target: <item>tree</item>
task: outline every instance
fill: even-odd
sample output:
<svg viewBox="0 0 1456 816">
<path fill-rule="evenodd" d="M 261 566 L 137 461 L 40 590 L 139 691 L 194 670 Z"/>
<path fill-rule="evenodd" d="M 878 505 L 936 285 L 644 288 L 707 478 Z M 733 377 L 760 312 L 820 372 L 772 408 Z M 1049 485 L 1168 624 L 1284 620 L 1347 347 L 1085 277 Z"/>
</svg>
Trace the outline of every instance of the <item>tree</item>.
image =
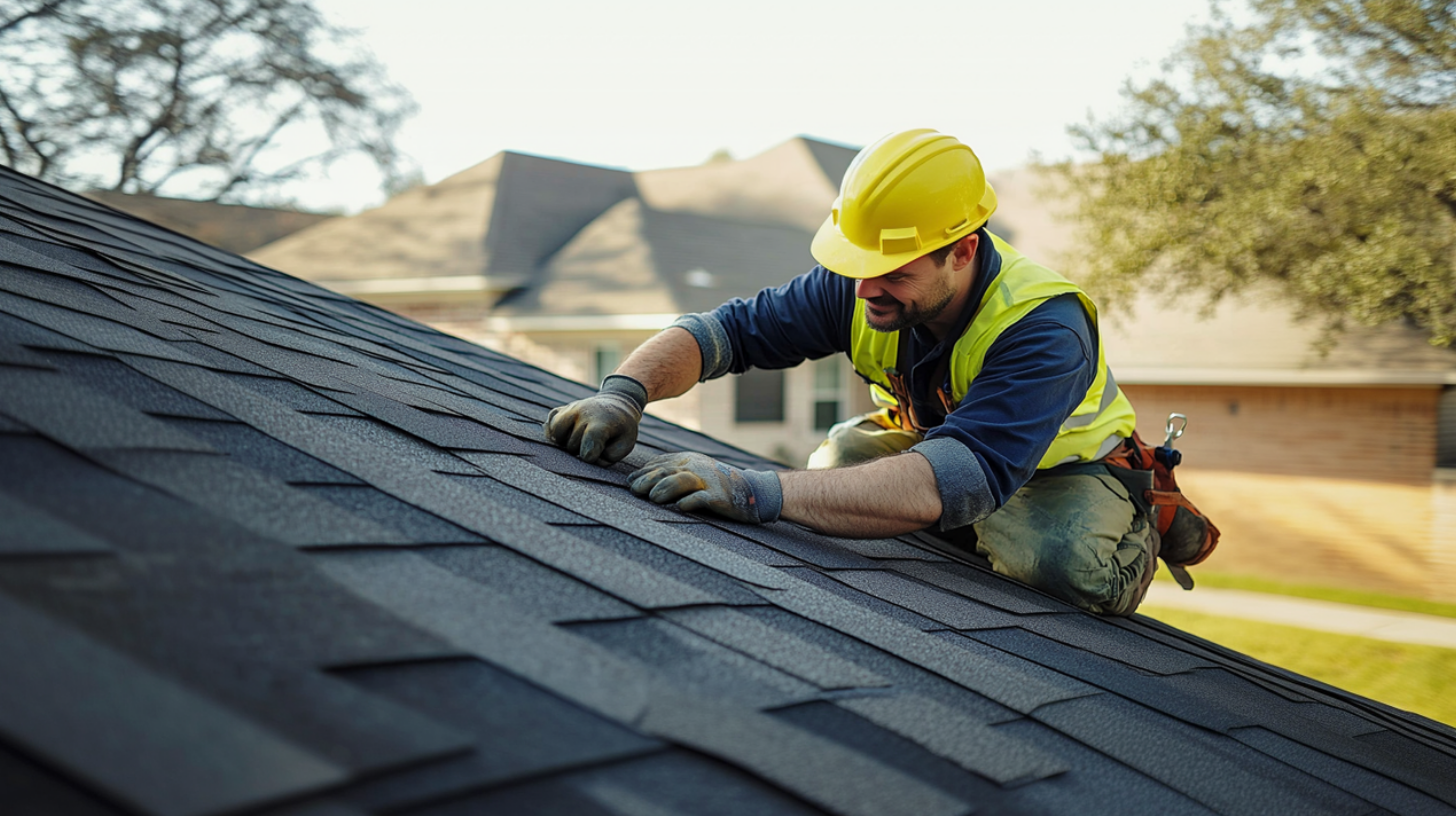
<svg viewBox="0 0 1456 816">
<path fill-rule="evenodd" d="M 349 33 L 326 23 L 308 0 L 0 0 L 0 150 L 11 167 L 66 186 L 150 193 L 185 192 L 196 199 L 242 201 L 277 195 L 281 185 L 324 169 L 345 155 L 362 154 L 373 160 L 387 190 L 407 181 L 410 175 L 392 142 L 400 125 L 415 107 L 407 93 L 389 83 L 378 63 L 354 47 Z"/>
<path fill-rule="evenodd" d="M 1402 319 L 1428 332 L 1432 344 L 1449 345 L 1456 337 L 1456 6 L 1448 0 L 1254 0 L 1238 23 L 1218 5 L 1212 23 L 1196 31 L 1159 79 L 1125 89 L 1126 108 L 1118 117 L 1072 129 L 1081 147 L 1098 154 L 1091 164 L 1064 163 L 1057 168 L 1076 198 L 1086 270 L 1113 297 L 1140 287 L 1202 295 L 1208 308 L 1225 296 L 1255 288 L 1292 300 L 1299 313 L 1322 319 L 1334 331 L 1351 321 L 1369 326 Z"/>
</svg>

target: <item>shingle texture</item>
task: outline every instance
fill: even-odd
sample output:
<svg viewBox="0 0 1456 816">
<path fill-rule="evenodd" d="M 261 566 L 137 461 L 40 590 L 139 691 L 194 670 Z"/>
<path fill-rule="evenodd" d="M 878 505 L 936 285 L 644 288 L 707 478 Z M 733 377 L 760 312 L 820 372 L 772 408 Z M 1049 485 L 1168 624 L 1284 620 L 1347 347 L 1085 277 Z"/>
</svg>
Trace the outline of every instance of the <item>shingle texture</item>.
<svg viewBox="0 0 1456 816">
<path fill-rule="evenodd" d="M 1456 731 L 1243 657 L 1151 621 L 1099 619 L 1008 581 L 922 535 L 876 541 L 832 540 L 785 523 L 753 528 L 644 504 L 622 487 L 632 463 L 664 450 L 695 449 L 740 465 L 766 464 L 704 436 L 649 418 L 632 459 L 609 470 L 584 465 L 543 443 L 539 424 L 549 408 L 591 389 L 114 212 L 7 170 L 0 170 L 0 810 L 7 814 L 797 814 L 1130 813 L 1456 814 Z"/>
</svg>

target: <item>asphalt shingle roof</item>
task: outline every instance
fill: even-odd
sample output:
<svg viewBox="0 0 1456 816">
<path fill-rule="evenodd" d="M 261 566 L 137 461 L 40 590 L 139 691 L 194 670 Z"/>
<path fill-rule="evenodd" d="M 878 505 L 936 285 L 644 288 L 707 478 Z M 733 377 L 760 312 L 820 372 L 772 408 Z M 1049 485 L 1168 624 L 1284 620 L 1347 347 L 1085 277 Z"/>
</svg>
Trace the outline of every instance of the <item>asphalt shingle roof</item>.
<svg viewBox="0 0 1456 816">
<path fill-rule="evenodd" d="M 1373 813 L 1456 814 L 1456 731 L 1249 659 L 1145 619 L 1099 619 L 995 575 L 976 559 L 951 557 L 927 535 L 870 541 L 833 540 L 785 523 L 754 528 L 649 505 L 622 489 L 631 464 L 662 450 L 695 449 L 741 465 L 765 463 L 699 434 L 649 418 L 630 462 L 602 470 L 543 444 L 539 424 L 549 408 L 591 389 L 136 220 L 12 172 L 0 169 L 0 799 L 7 814 L 548 814 Z"/>
<path fill-rule="evenodd" d="M 334 217 L 330 214 L 163 197 L 143 193 L 131 194 L 113 191 L 93 190 L 85 195 L 104 204 L 221 248 L 240 253 L 247 252 Z"/>
<path fill-rule="evenodd" d="M 397 195 L 379 207 L 351 217 L 335 219 L 289 235 L 249 253 L 263 262 L 287 269 L 305 270 L 308 278 L 332 283 L 483 276 L 511 286 L 525 284 L 538 265 L 601 212 L 637 191 L 631 172 L 580 164 L 507 151 L 431 185 L 413 188 Z"/>
<path fill-rule="evenodd" d="M 792 227 L 740 223 L 691 213 L 656 211 L 634 198 L 618 203 L 570 241 L 544 265 L 531 286 L 502 301 L 492 313 L 499 315 L 605 315 L 647 313 L 677 314 L 712 310 L 730 297 L 749 295 L 763 288 L 782 284 L 788 276 L 813 267 L 814 261 L 808 250 L 812 233 Z"/>
</svg>

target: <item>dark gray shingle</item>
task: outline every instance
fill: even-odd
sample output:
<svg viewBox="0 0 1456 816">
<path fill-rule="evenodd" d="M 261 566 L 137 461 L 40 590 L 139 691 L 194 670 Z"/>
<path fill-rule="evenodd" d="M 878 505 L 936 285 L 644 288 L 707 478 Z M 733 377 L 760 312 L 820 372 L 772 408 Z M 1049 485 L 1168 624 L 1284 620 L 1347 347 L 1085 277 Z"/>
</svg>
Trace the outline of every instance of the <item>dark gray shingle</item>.
<svg viewBox="0 0 1456 816">
<path fill-rule="evenodd" d="M 694 449 L 740 464 L 766 466 L 755 456 L 654 418 L 644 422 L 639 450 L 612 470 L 585 465 L 544 443 L 539 423 L 547 409 L 593 389 L 167 233 L 1 168 L 0 175 L 0 499 L 0 800 L 25 812 L 69 814 L 244 812 L 268 816 L 344 816 L 365 813 L 839 814 L 1080 813 L 1456 813 L 1456 732 L 1252 660 L 1151 621 L 1098 619 L 993 574 L 978 560 L 925 535 L 861 542 L 822 536 L 790 524 L 747 527 L 647 504 L 624 489 L 625 474 L 653 450 Z M 590 200 L 558 208 L 563 162 L 513 157 L 501 177 L 501 199 L 531 199 L 515 217 L 561 226 L 562 235 L 529 235 L 492 223 L 494 240 L 526 235 L 497 260 L 529 265 L 571 237 L 563 214 L 597 212 L 632 192 L 617 171 L 596 171 Z M 754 241 L 787 249 L 806 235 L 695 215 L 641 211 L 641 236 L 673 270 L 696 257 L 731 271 Z M 843 150 L 805 142 L 827 172 Z"/>
</svg>

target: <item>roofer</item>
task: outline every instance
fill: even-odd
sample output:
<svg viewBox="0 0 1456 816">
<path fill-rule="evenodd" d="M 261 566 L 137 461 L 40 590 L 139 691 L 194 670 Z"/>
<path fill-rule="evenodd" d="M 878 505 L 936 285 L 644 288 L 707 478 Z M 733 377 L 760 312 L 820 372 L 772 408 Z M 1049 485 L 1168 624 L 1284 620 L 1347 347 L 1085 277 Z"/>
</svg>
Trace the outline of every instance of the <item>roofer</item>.
<svg viewBox="0 0 1456 816">
<path fill-rule="evenodd" d="M 830 215 L 813 238 L 811 252 L 820 265 L 782 286 L 728 302 L 711 312 L 684 316 L 633 352 L 594 396 L 553 410 L 545 423 L 549 437 L 587 462 L 615 463 L 631 453 L 646 403 L 681 395 L 696 383 L 754 367 L 775 369 L 845 351 L 883 409 L 835 426 L 802 472 L 742 470 L 697 453 L 662 454 L 631 475 L 631 490 L 654 501 L 756 524 L 788 519 L 825 533 L 858 538 L 896 535 L 925 528 L 988 559 L 995 570 L 1094 612 L 1125 616 L 1138 606 L 1154 571 L 1161 543 L 1137 480 L 1103 463 L 1134 435 L 1135 411 L 1114 380 L 1101 348 L 1095 305 L 1077 286 L 1020 254 L 985 227 L 998 202 L 974 151 L 954 138 L 926 129 L 889 135 L 860 152 L 848 169 Z"/>
</svg>

